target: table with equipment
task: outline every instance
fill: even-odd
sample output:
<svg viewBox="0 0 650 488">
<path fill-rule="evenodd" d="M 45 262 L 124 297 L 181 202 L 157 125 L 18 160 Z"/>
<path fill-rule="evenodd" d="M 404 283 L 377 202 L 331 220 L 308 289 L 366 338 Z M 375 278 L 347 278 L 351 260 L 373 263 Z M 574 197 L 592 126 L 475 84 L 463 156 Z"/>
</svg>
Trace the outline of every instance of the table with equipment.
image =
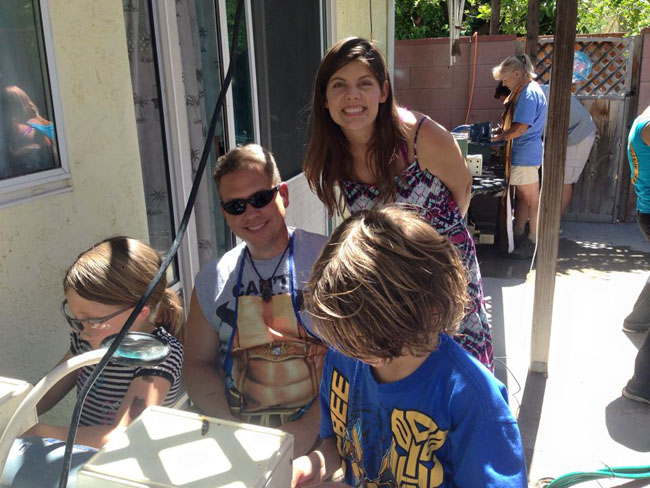
<svg viewBox="0 0 650 488">
<path fill-rule="evenodd" d="M 468 213 L 468 227 L 477 244 L 494 244 L 497 229 L 499 198 L 506 186 L 504 166 L 499 155 L 491 141 L 491 122 L 486 122 L 456 127 L 452 132 L 461 149 L 472 175 L 471 201 Z"/>
</svg>

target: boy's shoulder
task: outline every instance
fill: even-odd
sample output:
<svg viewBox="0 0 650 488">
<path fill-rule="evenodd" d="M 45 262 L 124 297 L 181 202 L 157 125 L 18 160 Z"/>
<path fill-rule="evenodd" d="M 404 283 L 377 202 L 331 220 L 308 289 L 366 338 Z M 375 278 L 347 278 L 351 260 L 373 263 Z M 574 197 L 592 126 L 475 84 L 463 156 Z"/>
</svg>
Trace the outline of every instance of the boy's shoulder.
<svg viewBox="0 0 650 488">
<path fill-rule="evenodd" d="M 482 364 L 467 352 L 449 336 L 445 335 L 441 337 L 440 355 L 437 363 L 434 367 L 438 373 L 443 376 L 441 383 L 447 385 L 450 398 L 450 408 L 460 414 L 472 412 L 480 417 L 494 421 L 512 421 L 513 417 L 508 405 L 508 396 L 506 386 L 499 380 Z"/>
<path fill-rule="evenodd" d="M 418 392 L 427 396 L 433 391 L 449 396 L 449 407 L 459 413 L 465 410 L 480 413 L 495 420 L 495 410 L 499 411 L 497 418 L 504 420 L 511 420 L 511 413 L 502 407 L 507 404 L 507 391 L 504 385 L 483 365 L 469 354 L 448 335 L 441 333 L 438 347 L 417 370 L 404 380 L 400 380 L 412 394 Z M 349 358 L 336 351 L 329 350 L 326 362 L 327 374 L 331 376 L 331 372 L 334 368 L 351 382 L 350 388 L 355 389 L 355 379 L 363 363 L 355 359 Z"/>
</svg>

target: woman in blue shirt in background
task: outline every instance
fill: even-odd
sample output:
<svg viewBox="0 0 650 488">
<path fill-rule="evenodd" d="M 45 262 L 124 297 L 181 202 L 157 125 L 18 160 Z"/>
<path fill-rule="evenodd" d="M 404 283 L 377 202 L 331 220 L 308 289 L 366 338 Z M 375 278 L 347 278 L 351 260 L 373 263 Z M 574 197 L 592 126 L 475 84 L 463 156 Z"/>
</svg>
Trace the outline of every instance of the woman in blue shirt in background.
<svg viewBox="0 0 650 488">
<path fill-rule="evenodd" d="M 515 249 L 512 256 L 523 259 L 533 257 L 537 231 L 537 221 L 539 201 L 539 177 L 538 170 L 542 164 L 543 154 L 542 138 L 546 115 L 547 106 L 546 99 L 539 85 L 534 81 L 535 75 L 532 63 L 526 54 L 507 58 L 493 69 L 493 77 L 512 91 L 506 102 L 506 113 L 503 130 L 496 132 L 492 139 L 495 142 L 504 141 L 511 144 L 511 170 L 509 183 L 515 186 L 515 210 L 514 229 Z M 525 225 L 529 221 L 529 235 L 525 237 Z"/>
</svg>

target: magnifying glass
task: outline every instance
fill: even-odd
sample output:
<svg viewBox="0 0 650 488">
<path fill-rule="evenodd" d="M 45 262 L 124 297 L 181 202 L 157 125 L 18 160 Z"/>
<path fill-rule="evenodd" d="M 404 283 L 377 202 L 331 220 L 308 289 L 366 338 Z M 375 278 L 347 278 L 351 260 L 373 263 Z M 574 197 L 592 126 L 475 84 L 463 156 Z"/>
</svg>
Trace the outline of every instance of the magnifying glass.
<svg viewBox="0 0 650 488">
<path fill-rule="evenodd" d="M 129 332 L 115 352 L 110 362 L 125 365 L 150 366 L 154 366 L 164 361 L 171 354 L 171 347 L 156 336 L 151 334 L 139 332 Z M 108 349 L 118 334 L 107 336 L 99 346 L 103 349 Z"/>
</svg>

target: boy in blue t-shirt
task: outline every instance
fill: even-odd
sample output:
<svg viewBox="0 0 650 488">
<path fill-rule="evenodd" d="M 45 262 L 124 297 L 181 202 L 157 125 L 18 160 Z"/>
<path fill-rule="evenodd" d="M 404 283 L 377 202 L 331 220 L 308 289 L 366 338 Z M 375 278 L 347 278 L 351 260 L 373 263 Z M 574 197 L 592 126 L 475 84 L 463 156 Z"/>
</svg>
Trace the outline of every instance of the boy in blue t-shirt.
<svg viewBox="0 0 650 488">
<path fill-rule="evenodd" d="M 321 417 L 320 435 L 323 441 L 319 449 L 295 460 L 292 486 L 307 486 L 327 479 L 343 464 L 346 483 L 353 486 L 395 487 L 400 486 L 437 487 L 523 487 L 527 485 L 524 457 L 518 426 L 508 406 L 506 388 L 482 365 L 462 349 L 451 337 L 462 317 L 466 301 L 465 275 L 462 264 L 452 245 L 415 213 L 396 206 L 390 206 L 381 210 L 359 212 L 348 219 L 334 232 L 315 265 L 308 287 L 307 307 L 314 317 L 315 332 L 332 348 L 326 358 L 320 389 Z"/>
</svg>

